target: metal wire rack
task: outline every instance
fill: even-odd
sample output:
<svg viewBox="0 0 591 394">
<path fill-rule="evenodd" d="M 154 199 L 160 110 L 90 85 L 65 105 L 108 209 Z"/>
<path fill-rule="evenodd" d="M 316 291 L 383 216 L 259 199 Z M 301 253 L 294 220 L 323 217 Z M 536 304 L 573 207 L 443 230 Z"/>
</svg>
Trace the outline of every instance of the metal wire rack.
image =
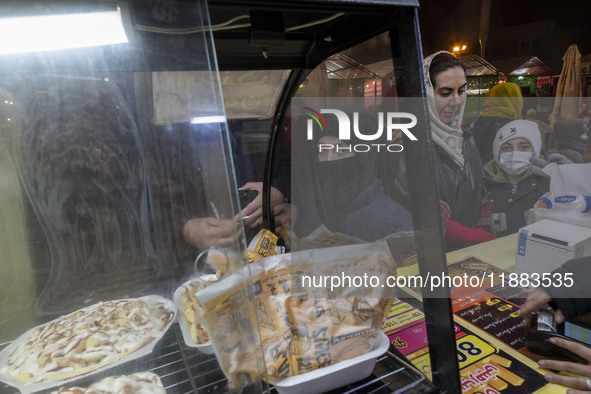
<svg viewBox="0 0 591 394">
<path fill-rule="evenodd" d="M 157 374 L 168 394 L 187 394 L 191 393 L 202 394 L 228 392 L 227 380 L 214 355 L 203 354 L 197 349 L 184 344 L 179 326 L 175 323 L 162 338 L 151 354 L 140 359 L 128 362 L 117 367 L 117 375 L 129 374 L 142 371 L 147 371 Z M 409 364 L 389 351 L 378 359 L 372 375 L 364 380 L 333 390 L 329 394 L 346 393 L 380 394 L 385 393 L 431 393 L 436 392 L 435 388 L 425 377 Z M 113 374 L 113 370 L 107 370 L 100 373 L 78 380 L 74 384 L 80 387 L 84 387 Z M 0 394 L 16 394 L 19 390 L 0 382 Z M 272 386 L 264 392 L 268 394 L 277 394 L 276 390 Z M 247 388 L 243 392 L 255 392 L 259 389 Z M 40 394 L 49 393 L 53 390 L 39 391 Z"/>
</svg>

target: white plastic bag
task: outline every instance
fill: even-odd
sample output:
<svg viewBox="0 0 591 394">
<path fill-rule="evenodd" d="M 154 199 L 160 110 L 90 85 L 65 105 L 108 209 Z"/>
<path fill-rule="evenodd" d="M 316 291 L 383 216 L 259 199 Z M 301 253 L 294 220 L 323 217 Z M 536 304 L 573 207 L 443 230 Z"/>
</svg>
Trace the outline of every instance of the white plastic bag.
<svg viewBox="0 0 591 394">
<path fill-rule="evenodd" d="M 552 219 L 558 221 L 589 227 L 591 227 L 591 163 L 579 164 L 572 164 L 558 165 L 552 162 L 542 170 L 551 177 L 550 186 L 550 191 L 540 198 L 533 208 L 533 220 L 529 220 L 530 223 L 544 219 Z"/>
</svg>

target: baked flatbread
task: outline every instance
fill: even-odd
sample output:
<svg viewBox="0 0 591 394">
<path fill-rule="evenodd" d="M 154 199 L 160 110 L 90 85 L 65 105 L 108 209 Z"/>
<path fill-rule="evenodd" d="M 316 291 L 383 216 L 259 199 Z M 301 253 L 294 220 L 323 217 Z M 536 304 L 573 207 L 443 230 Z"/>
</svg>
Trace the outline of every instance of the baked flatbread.
<svg viewBox="0 0 591 394">
<path fill-rule="evenodd" d="M 29 331 L 15 341 L 16 347 L 4 349 L 10 352 L 0 367 L 0 374 L 17 382 L 28 383 L 63 380 L 91 372 L 121 359 L 135 352 L 161 336 L 175 317 L 175 306 L 164 298 L 153 296 L 102 302 L 56 319 Z"/>
<path fill-rule="evenodd" d="M 136 374 L 108 377 L 98 382 L 93 384 L 86 388 L 80 387 L 62 387 L 58 390 L 51 393 L 54 394 L 141 394 L 165 394 L 166 392 L 162 386 L 157 375 L 150 373 L 136 373 Z"/>
</svg>

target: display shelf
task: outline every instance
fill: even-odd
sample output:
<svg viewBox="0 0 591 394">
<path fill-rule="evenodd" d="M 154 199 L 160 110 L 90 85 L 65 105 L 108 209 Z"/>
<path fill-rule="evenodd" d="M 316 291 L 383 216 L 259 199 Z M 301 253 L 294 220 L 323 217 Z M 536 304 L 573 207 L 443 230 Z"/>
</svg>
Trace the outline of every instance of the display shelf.
<svg viewBox="0 0 591 394">
<path fill-rule="evenodd" d="M 142 358 L 117 367 L 116 374 L 121 375 L 144 371 L 149 371 L 159 376 L 168 394 L 181 394 L 196 393 L 201 394 L 227 392 L 227 379 L 217 363 L 214 355 L 207 355 L 200 352 L 195 348 L 189 347 L 184 344 L 179 325 L 175 323 L 156 346 L 151 354 Z M 330 394 L 343 393 L 362 393 L 366 394 L 397 393 L 431 393 L 436 391 L 433 385 L 413 367 L 389 351 L 378 359 L 372 375 L 361 381 L 333 390 Z M 112 374 L 113 370 L 108 370 L 76 381 L 74 385 L 83 387 Z M 15 394 L 19 391 L 4 383 L 0 383 L 0 394 Z M 276 394 L 276 390 L 271 386 L 265 393 Z M 244 393 L 258 391 L 253 388 L 247 388 Z M 51 393 L 52 389 L 38 392 L 41 393 Z M 2 344 L 3 348 L 9 344 Z"/>
</svg>

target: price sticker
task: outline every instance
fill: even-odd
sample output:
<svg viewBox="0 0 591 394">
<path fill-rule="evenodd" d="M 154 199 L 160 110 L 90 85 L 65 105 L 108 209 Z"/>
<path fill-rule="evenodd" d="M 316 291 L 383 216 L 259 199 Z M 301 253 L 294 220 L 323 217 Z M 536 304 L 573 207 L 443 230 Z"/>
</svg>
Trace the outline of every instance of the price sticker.
<svg viewBox="0 0 591 394">
<path fill-rule="evenodd" d="M 394 305 L 391 309 L 389 315 L 390 316 L 392 316 L 400 314 L 414 308 L 410 304 L 406 303 L 399 303 L 401 304 Z"/>
<path fill-rule="evenodd" d="M 426 378 L 432 379 L 432 371 L 430 362 L 430 358 L 428 353 L 425 354 L 412 360 L 413 365 L 426 376 L 428 377 Z"/>
</svg>

